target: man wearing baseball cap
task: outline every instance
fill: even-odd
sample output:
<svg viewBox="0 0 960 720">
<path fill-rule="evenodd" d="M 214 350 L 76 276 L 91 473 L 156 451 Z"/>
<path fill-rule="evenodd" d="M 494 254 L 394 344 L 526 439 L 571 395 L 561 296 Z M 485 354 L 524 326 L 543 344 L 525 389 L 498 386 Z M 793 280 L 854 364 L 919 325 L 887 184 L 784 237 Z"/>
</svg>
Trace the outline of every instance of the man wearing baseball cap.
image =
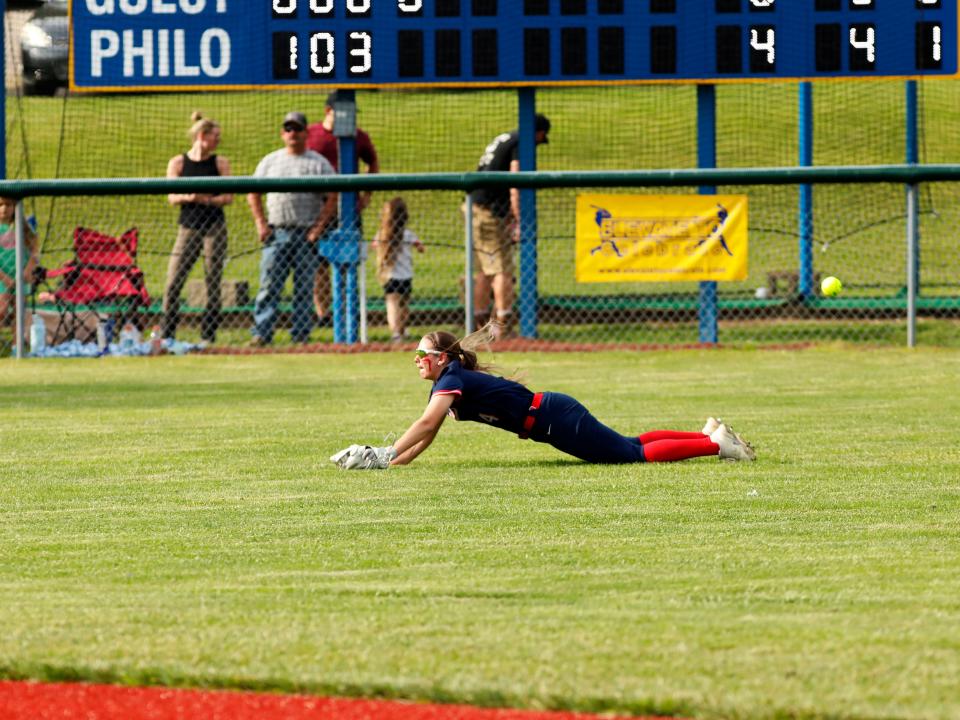
<svg viewBox="0 0 960 720">
<path fill-rule="evenodd" d="M 317 263 L 316 242 L 336 218 L 337 193 L 295 192 L 272 192 L 267 194 L 264 214 L 262 193 L 250 193 L 247 197 L 263 248 L 260 266 L 260 286 L 255 300 L 253 336 L 249 344 L 255 348 L 272 344 L 280 296 L 289 273 L 293 272 L 293 309 L 290 332 L 293 342 L 306 343 L 313 327 L 312 297 L 313 281 Z M 285 147 L 265 155 L 254 172 L 254 177 L 297 177 L 335 174 L 334 168 L 324 157 L 306 147 L 308 118 L 300 111 L 290 111 L 283 119 L 281 137 Z"/>
</svg>

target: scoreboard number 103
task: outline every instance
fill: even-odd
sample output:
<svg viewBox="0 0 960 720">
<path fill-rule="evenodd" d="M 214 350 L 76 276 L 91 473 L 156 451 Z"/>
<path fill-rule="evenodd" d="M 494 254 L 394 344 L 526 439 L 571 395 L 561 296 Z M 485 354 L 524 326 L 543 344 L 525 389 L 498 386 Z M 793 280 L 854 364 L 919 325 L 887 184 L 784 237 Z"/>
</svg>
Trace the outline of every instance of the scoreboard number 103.
<svg viewBox="0 0 960 720">
<path fill-rule="evenodd" d="M 273 75 L 276 80 L 297 79 L 303 56 L 308 56 L 310 77 L 314 79 L 332 77 L 336 68 L 336 40 L 333 32 L 317 31 L 309 35 L 307 48 L 301 49 L 298 36 L 294 33 L 278 32 L 273 34 Z M 346 55 L 349 63 L 347 69 L 349 76 L 358 78 L 369 76 L 372 70 L 372 34 L 365 30 L 350 31 L 346 37 Z M 331 17 L 335 11 L 335 0 L 271 0 L 273 17 L 277 19 L 296 17 L 300 1 L 307 7 L 310 18 Z M 364 18 L 370 16 L 372 0 L 341 0 L 344 4 L 347 17 Z M 398 15 L 409 14 L 421 14 L 424 0 L 396 0 Z"/>
<path fill-rule="evenodd" d="M 335 38 L 332 32 L 320 32 L 310 33 L 308 52 L 311 78 L 319 78 L 333 76 L 335 69 Z M 300 49 L 297 34 L 275 33 L 273 37 L 274 45 L 274 79 L 297 79 L 300 65 Z M 372 69 L 372 41 L 370 33 L 363 31 L 356 31 L 348 33 L 347 46 L 347 53 L 351 61 L 348 70 L 351 76 L 360 77 L 368 75 Z M 277 62 L 285 57 L 285 61 Z"/>
</svg>

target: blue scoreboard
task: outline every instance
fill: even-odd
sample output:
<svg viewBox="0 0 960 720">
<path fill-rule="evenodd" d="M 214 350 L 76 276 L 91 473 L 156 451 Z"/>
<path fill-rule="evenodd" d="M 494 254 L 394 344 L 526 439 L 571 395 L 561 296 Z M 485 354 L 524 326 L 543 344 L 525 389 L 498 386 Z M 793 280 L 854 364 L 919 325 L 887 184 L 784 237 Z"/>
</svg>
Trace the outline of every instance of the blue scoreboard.
<svg viewBox="0 0 960 720">
<path fill-rule="evenodd" d="M 485 87 L 789 79 L 953 76 L 958 75 L 958 0 L 71 0 L 71 88 L 78 90 L 123 90 L 335 86 L 343 88 L 444 86 Z"/>
</svg>

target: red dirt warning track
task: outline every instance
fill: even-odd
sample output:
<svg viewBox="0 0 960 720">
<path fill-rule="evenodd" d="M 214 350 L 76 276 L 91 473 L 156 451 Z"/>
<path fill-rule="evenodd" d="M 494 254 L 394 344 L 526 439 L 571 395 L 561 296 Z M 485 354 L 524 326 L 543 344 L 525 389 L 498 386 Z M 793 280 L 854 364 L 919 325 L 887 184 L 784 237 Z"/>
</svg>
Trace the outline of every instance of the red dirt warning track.
<svg viewBox="0 0 960 720">
<path fill-rule="evenodd" d="M 0 718 L 8 720 L 592 720 L 600 716 L 569 712 L 545 712 L 525 710 L 480 708 L 462 705 L 440 705 L 378 700 L 351 699 L 247 692 L 215 691 L 70 683 L 48 683 L 0 681 Z"/>
</svg>

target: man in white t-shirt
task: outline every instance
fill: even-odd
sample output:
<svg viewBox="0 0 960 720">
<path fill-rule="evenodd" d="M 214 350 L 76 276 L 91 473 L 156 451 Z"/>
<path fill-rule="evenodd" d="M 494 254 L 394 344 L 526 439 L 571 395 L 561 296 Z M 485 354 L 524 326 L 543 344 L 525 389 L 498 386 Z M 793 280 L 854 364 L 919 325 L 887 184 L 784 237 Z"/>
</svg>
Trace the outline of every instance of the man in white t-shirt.
<svg viewBox="0 0 960 720">
<path fill-rule="evenodd" d="M 272 192 L 267 194 L 265 215 L 261 193 L 249 193 L 247 198 L 263 248 L 260 267 L 260 286 L 255 300 L 253 336 L 249 345 L 259 348 L 271 344 L 278 313 L 279 299 L 289 273 L 293 271 L 293 311 L 291 321 L 291 337 L 294 342 L 306 343 L 313 327 L 312 291 L 317 262 L 316 242 L 336 217 L 337 193 L 289 192 Z M 259 163 L 254 173 L 255 177 L 295 177 L 336 174 L 334 168 L 323 156 L 307 148 L 307 120 L 302 112 L 289 112 L 284 119 L 281 134 L 285 147 L 266 155 Z"/>
</svg>

